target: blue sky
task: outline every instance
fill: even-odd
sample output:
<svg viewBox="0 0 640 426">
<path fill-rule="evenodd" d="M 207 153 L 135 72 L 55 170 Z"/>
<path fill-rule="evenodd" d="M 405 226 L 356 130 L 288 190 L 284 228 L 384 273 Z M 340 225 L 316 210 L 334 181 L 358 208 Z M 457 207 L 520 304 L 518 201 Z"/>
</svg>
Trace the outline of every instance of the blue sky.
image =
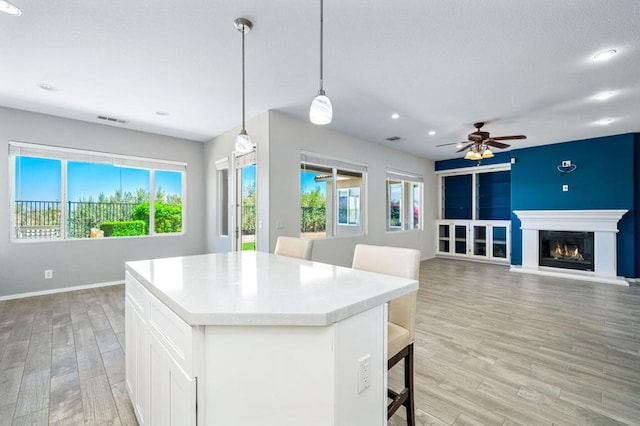
<svg viewBox="0 0 640 426">
<path fill-rule="evenodd" d="M 311 192 L 318 187 L 323 195 L 326 191 L 326 182 L 315 182 L 314 177 L 320 173 L 308 171 L 301 171 L 300 178 L 300 185 L 301 192 Z"/>
<path fill-rule="evenodd" d="M 68 180 L 68 201 L 77 201 L 81 198 L 88 199 L 91 195 L 95 200 L 101 192 L 108 196 L 113 195 L 117 189 L 134 193 L 139 188 L 149 189 L 149 170 L 113 166 L 108 164 L 86 163 L 69 161 L 67 170 Z M 60 201 L 61 191 L 61 160 L 26 157 L 16 157 L 16 200 L 31 201 Z M 156 188 L 161 187 L 169 194 L 182 194 L 181 174 L 177 172 L 165 171 L 155 171 Z"/>
</svg>

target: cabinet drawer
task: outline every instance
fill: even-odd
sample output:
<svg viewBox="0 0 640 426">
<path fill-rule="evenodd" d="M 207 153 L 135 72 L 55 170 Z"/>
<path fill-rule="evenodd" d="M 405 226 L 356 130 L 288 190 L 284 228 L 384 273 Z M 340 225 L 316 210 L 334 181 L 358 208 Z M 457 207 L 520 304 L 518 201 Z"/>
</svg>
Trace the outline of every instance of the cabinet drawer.
<svg viewBox="0 0 640 426">
<path fill-rule="evenodd" d="M 193 335 L 193 330 L 191 326 L 186 323 L 177 315 L 153 296 L 150 303 L 149 318 L 149 323 L 151 331 L 155 333 L 160 341 L 180 367 L 190 376 L 193 372 L 193 361 L 192 357 Z"/>
<path fill-rule="evenodd" d="M 146 318 L 146 316 L 148 309 L 150 295 L 144 287 L 128 272 L 125 273 L 126 296 L 131 302 L 142 318 Z"/>
</svg>

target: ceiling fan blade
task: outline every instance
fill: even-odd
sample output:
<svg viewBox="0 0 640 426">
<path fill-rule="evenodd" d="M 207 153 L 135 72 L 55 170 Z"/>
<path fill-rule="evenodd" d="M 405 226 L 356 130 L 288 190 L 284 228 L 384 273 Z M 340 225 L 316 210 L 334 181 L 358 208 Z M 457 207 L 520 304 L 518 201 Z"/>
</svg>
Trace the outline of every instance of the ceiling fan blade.
<svg viewBox="0 0 640 426">
<path fill-rule="evenodd" d="M 472 142 L 456 151 L 457 152 L 465 151 L 466 150 L 470 147 L 476 143 L 474 142 Z"/>
<path fill-rule="evenodd" d="M 495 141 L 493 138 L 491 138 L 485 142 L 486 145 L 491 146 L 498 148 L 503 149 L 510 147 L 510 145 L 508 144 L 503 143 Z"/>
<path fill-rule="evenodd" d="M 526 136 L 524 135 L 515 135 L 511 136 L 505 136 L 493 137 L 490 139 L 497 140 L 511 140 L 522 139 L 526 139 Z"/>
<path fill-rule="evenodd" d="M 440 147 L 454 145 L 465 143 L 467 143 L 467 141 L 463 142 L 455 142 L 443 144 L 436 145 L 435 147 Z"/>
</svg>

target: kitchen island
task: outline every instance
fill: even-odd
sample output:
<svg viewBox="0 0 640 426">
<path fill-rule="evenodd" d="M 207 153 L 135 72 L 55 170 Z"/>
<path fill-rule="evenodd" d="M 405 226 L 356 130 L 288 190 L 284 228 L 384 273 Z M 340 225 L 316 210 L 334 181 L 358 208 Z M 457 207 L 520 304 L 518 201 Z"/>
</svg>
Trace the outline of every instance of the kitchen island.
<svg viewBox="0 0 640 426">
<path fill-rule="evenodd" d="M 321 425 L 386 425 L 386 374 L 387 302 L 418 289 L 418 281 L 259 252 L 234 252 L 129 262 L 126 266 L 126 383 L 139 423 L 147 425 Z"/>
</svg>

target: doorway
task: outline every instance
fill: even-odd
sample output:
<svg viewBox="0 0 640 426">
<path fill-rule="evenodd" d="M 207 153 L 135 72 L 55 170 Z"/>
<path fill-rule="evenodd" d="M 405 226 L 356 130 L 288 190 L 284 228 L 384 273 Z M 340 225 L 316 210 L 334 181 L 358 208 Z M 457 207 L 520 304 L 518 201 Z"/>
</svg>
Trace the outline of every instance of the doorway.
<svg viewBox="0 0 640 426">
<path fill-rule="evenodd" d="M 235 191 L 236 206 L 235 219 L 235 240 L 234 249 L 237 251 L 255 251 L 257 242 L 256 226 L 257 222 L 256 195 L 256 157 L 255 151 L 236 158 L 236 168 Z"/>
</svg>

